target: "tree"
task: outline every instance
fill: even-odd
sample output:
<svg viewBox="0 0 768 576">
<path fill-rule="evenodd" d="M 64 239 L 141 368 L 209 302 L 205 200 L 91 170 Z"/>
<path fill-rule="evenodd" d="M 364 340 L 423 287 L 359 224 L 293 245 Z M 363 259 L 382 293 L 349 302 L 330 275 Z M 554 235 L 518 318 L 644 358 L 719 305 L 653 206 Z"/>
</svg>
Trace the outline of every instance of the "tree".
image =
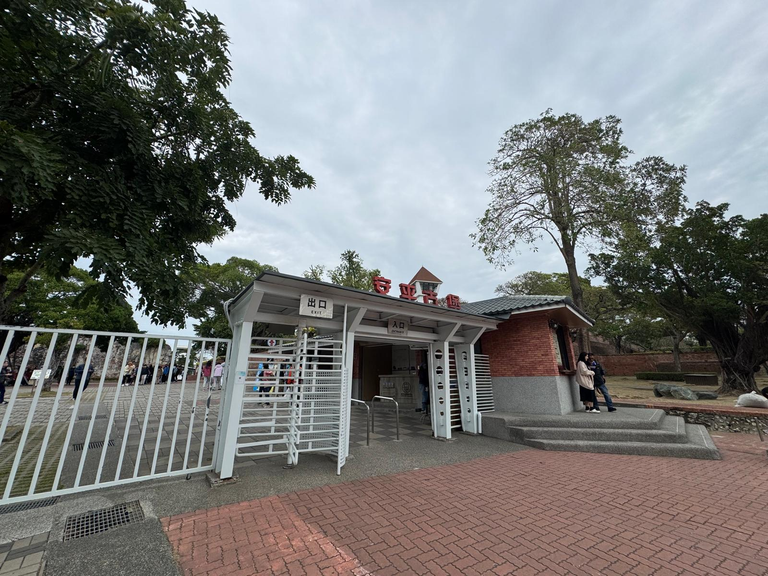
<svg viewBox="0 0 768 576">
<path fill-rule="evenodd" d="M 120 332 L 138 332 L 138 327 L 133 317 L 132 307 L 124 298 L 115 296 L 100 283 L 92 279 L 86 270 L 72 267 L 67 274 L 58 278 L 39 270 L 28 282 L 25 289 L 6 312 L 7 322 L 13 326 Z M 15 365 L 17 352 L 29 339 L 29 332 L 16 332 L 9 348 L 8 355 Z M 60 336 L 57 341 L 51 366 L 58 366 L 61 354 L 68 348 L 69 338 Z M 22 272 L 15 272 L 10 275 L 8 284 L 13 290 L 22 279 Z M 51 335 L 42 333 L 36 337 L 35 344 L 49 345 L 51 341 Z M 95 342 L 102 351 L 106 351 L 108 339 L 99 336 Z M 4 342 L 6 334 L 0 330 L 0 342 Z M 49 390 L 51 382 L 46 380 L 45 387 Z"/>
<path fill-rule="evenodd" d="M 362 258 L 356 251 L 350 250 L 345 250 L 340 257 L 341 261 L 339 265 L 332 269 L 328 270 L 323 265 L 314 265 L 304 272 L 304 277 L 316 280 L 323 280 L 323 277 L 327 274 L 329 281 L 334 284 L 355 288 L 361 290 L 373 291 L 373 285 L 372 278 L 381 274 L 380 269 L 366 269 L 363 264 Z"/>
<path fill-rule="evenodd" d="M 703 334 L 711 344 L 724 370 L 720 393 L 756 389 L 754 375 L 762 363 L 768 361 L 768 234 L 768 213 L 749 221 L 740 216 L 726 217 L 728 204 L 714 206 L 700 201 L 694 208 L 686 209 L 681 221 L 644 227 L 635 225 L 626 227 L 623 235 L 616 237 L 603 253 L 591 256 L 593 267 L 598 267 L 611 287 L 627 303 L 638 297 L 655 302 L 664 313 L 697 334 Z"/>
<path fill-rule="evenodd" d="M 645 158 L 632 165 L 625 164 L 631 151 L 621 142 L 622 132 L 619 118 L 610 115 L 587 123 L 576 114 L 554 115 L 550 109 L 537 118 L 511 127 L 501 139 L 497 154 L 489 163 L 492 182 L 487 190 L 493 198 L 483 217 L 477 221 L 478 231 L 470 236 L 490 262 L 502 268 L 512 261 L 519 242 L 532 244 L 546 236 L 555 244 L 563 257 L 567 268 L 571 295 L 577 307 L 584 309 L 583 292 L 579 279 L 575 251 L 588 241 L 613 236 L 625 220 L 647 221 L 668 214 L 678 215 L 683 200 L 682 188 L 685 181 L 685 167 L 676 167 L 657 157 Z M 583 351 L 588 345 L 581 330 L 579 344 Z"/>
<path fill-rule="evenodd" d="M 0 321 L 7 321 L 9 309 L 22 295 L 30 279 L 41 269 L 54 276 L 65 276 L 78 257 L 91 258 L 90 275 L 116 294 L 125 296 L 133 285 L 139 290 L 139 305 L 158 323 L 184 324 L 185 272 L 203 261 L 196 246 L 214 241 L 236 226 L 227 204 L 241 197 L 249 181 L 258 183 L 263 198 L 279 204 L 290 200 L 290 189 L 312 188 L 314 181 L 292 156 L 263 157 L 250 143 L 255 131 L 232 108 L 222 92 L 231 81 L 227 34 L 214 14 L 186 8 L 184 0 L 155 0 L 149 10 L 127 0 L 8 1 L 0 12 L 0 155 L 0 215 Z M 21 272 L 20 282 L 9 288 L 9 277 Z"/>
<path fill-rule="evenodd" d="M 236 296 L 254 279 L 264 271 L 278 271 L 275 267 L 261 264 L 257 261 L 235 257 L 231 257 L 225 263 L 199 264 L 192 275 L 190 284 L 194 287 L 188 301 L 186 313 L 191 317 L 197 319 L 198 323 L 194 324 L 195 333 L 202 337 L 227 339 L 232 337 L 231 328 L 224 312 L 224 303 Z M 254 334 L 258 335 L 264 328 L 259 324 L 254 327 Z"/>
<path fill-rule="evenodd" d="M 67 275 L 59 278 L 54 277 L 44 272 L 39 272 L 31 278 L 22 294 L 7 311 L 6 317 L 11 325 L 27 327 L 70 329 L 102 331 L 137 332 L 138 327 L 133 317 L 133 311 L 129 303 L 121 298 L 116 299 L 108 292 L 103 290 L 103 285 L 91 278 L 87 271 L 72 266 Z M 8 283 L 13 290 L 22 279 L 22 273 L 16 272 L 9 277 Z"/>
</svg>

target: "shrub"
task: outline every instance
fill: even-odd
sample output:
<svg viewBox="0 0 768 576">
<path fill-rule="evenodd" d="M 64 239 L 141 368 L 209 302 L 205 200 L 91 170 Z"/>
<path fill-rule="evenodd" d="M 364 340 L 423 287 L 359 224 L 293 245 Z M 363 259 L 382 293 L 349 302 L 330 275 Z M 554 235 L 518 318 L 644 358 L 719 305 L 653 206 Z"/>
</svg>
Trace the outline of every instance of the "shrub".
<svg viewBox="0 0 768 576">
<path fill-rule="evenodd" d="M 684 373 L 680 372 L 639 372 L 635 374 L 637 379 L 641 380 L 664 381 L 684 381 Z"/>
</svg>

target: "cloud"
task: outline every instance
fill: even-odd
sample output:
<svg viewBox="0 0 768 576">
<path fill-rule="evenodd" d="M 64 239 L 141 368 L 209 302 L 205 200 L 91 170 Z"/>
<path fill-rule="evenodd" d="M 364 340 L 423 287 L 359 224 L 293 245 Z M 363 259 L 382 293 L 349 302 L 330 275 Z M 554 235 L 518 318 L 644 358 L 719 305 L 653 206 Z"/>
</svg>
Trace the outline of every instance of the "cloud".
<svg viewBox="0 0 768 576">
<path fill-rule="evenodd" d="M 640 156 L 654 154 L 689 167 L 688 198 L 732 203 L 732 210 L 750 217 L 768 210 L 768 135 L 768 6 L 763 2 L 559 2 L 453 1 L 394 2 L 290 1 L 249 3 L 231 0 L 192 0 L 191 5 L 218 14 L 230 37 L 234 81 L 226 94 L 240 114 L 252 124 L 258 136 L 255 143 L 263 154 L 294 154 L 317 180 L 317 190 L 296 192 L 290 205 L 277 207 L 262 200 L 255 185 L 231 208 L 239 223 L 235 232 L 202 251 L 214 262 L 235 255 L 255 259 L 297 275 L 314 263 L 334 265 L 343 249 L 357 249 L 368 267 L 377 267 L 395 282 L 408 281 L 422 264 L 444 280 L 444 289 L 469 300 L 491 297 L 496 285 L 526 270 L 565 271 L 562 259 L 551 242 L 539 241 L 537 253 L 524 246 L 514 265 L 504 272 L 492 268 L 468 238 L 487 203 L 487 165 L 504 130 L 551 107 L 558 113 L 575 112 L 589 119 L 610 114 L 623 118 L 626 144 Z M 588 259 L 581 253 L 578 266 L 585 269 Z"/>
</svg>

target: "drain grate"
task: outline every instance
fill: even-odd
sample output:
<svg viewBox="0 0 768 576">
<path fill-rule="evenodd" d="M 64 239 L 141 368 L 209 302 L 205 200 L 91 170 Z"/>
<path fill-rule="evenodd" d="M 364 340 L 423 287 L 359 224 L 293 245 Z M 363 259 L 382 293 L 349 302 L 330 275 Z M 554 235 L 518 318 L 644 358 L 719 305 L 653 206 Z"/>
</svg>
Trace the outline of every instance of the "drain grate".
<svg viewBox="0 0 768 576">
<path fill-rule="evenodd" d="M 91 449 L 102 448 L 104 445 L 104 441 L 96 441 L 94 442 L 90 442 L 88 446 L 90 450 Z M 84 443 L 77 443 L 73 445 L 73 451 L 82 451 L 84 447 Z M 107 445 L 110 446 L 115 446 L 115 441 L 110 439 Z"/>
<path fill-rule="evenodd" d="M 15 504 L 0 507 L 0 514 L 4 514 L 30 510 L 50 506 L 56 504 L 60 497 L 54 497 Z"/>
<path fill-rule="evenodd" d="M 90 420 L 92 416 L 88 415 L 80 415 L 82 416 L 78 416 L 78 420 L 81 421 L 86 420 Z M 108 415 L 102 414 L 98 414 L 93 418 L 96 419 L 106 419 Z"/>
<path fill-rule="evenodd" d="M 65 526 L 63 540 L 67 541 L 105 532 L 116 527 L 144 520 L 144 515 L 139 501 L 132 501 L 108 508 L 92 511 L 68 517 Z"/>
</svg>

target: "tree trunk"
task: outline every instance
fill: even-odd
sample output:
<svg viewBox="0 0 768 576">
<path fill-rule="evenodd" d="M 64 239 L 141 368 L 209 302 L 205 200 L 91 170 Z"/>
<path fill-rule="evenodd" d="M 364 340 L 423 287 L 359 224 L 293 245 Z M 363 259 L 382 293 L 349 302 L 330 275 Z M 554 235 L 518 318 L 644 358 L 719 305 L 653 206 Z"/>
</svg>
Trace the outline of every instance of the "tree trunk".
<svg viewBox="0 0 768 576">
<path fill-rule="evenodd" d="M 673 356 L 674 368 L 676 372 L 682 372 L 682 369 L 680 357 L 680 340 L 677 339 L 677 337 L 673 337 Z"/>
<path fill-rule="evenodd" d="M 562 252 L 566 263 L 568 273 L 572 299 L 576 307 L 583 312 L 584 311 L 583 300 L 583 291 L 579 280 L 578 271 L 576 265 L 574 246 L 568 241 L 565 234 L 561 233 L 563 244 Z M 577 335 L 577 345 L 580 352 L 586 351 L 590 351 L 590 343 L 589 336 L 586 329 L 580 328 Z"/>
</svg>

